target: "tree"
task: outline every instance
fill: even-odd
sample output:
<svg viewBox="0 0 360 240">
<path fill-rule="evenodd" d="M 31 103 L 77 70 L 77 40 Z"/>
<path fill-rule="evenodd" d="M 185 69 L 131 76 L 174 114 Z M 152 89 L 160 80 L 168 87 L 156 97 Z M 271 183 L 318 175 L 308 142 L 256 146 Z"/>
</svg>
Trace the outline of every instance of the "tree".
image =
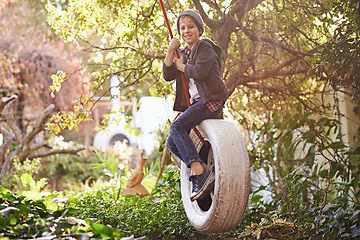
<svg viewBox="0 0 360 240">
<path fill-rule="evenodd" d="M 334 1 L 301 2 L 292 0 L 279 1 L 261 0 L 252 1 L 248 0 L 228 1 L 194 0 L 185 4 L 178 1 L 166 1 L 165 4 L 169 18 L 174 25 L 177 14 L 187 8 L 197 8 L 206 25 L 205 36 L 212 38 L 224 51 L 224 80 L 231 94 L 227 104 L 231 113 L 249 132 L 252 124 L 271 120 L 271 112 L 291 112 L 300 102 L 303 112 L 311 111 L 324 113 L 332 107 L 325 102 L 331 90 L 327 81 L 318 77 L 314 63 L 315 57 L 321 53 L 324 45 L 331 36 L 331 28 L 337 13 L 333 11 Z M 171 93 L 171 85 L 161 80 L 161 68 L 169 38 L 158 2 L 94 0 L 90 1 L 76 0 L 63 7 L 57 1 L 47 4 L 48 22 L 57 33 L 67 41 L 75 41 L 91 54 L 89 68 L 92 73 L 91 82 L 94 94 L 103 95 L 108 89 L 102 90 L 111 75 L 116 73 L 125 79 L 121 84 L 121 88 L 132 86 L 153 85 L 149 91 L 153 94 L 166 95 Z M 85 105 L 92 99 L 83 98 L 78 102 Z"/>
<path fill-rule="evenodd" d="M 360 68 L 360 48 L 359 50 L 360 42 L 359 38 L 360 30 L 360 6 L 358 1 L 352 0 L 338 2 L 334 10 L 339 13 L 338 19 L 338 23 L 333 36 L 326 44 L 322 52 L 319 57 L 320 57 L 318 64 L 318 75 L 323 78 L 328 80 L 331 85 L 337 90 L 345 91 L 348 95 L 349 94 L 355 103 L 360 104 L 360 80 L 359 76 Z"/>
<path fill-rule="evenodd" d="M 71 154 L 75 154 L 84 149 L 84 147 L 80 147 L 76 149 L 52 149 L 46 142 L 36 139 L 40 133 L 45 131 L 46 123 L 52 114 L 55 107 L 53 104 L 48 106 L 31 127 L 30 129 L 20 129 L 15 118 L 14 107 L 11 103 L 18 97 L 15 95 L 8 98 L 2 98 L 0 104 L 2 108 L 0 108 L 4 120 L 0 124 L 0 133 L 3 135 L 5 140 L 0 149 L 0 177 L 6 176 L 13 171 L 13 165 L 12 164 L 15 159 L 22 163 L 27 159 L 31 160 L 37 158 L 63 153 Z M 15 143 L 17 146 L 14 151 L 11 149 Z M 48 149 L 45 151 L 38 151 L 43 148 Z"/>
<path fill-rule="evenodd" d="M 72 108 L 77 95 L 84 90 L 83 84 L 86 80 L 86 75 L 79 71 L 80 63 L 79 59 L 74 57 L 74 53 L 65 49 L 69 46 L 61 42 L 52 40 L 52 34 L 44 19 L 45 14 L 43 5 L 32 1 L 2 1 L 0 7 L 1 14 L 0 23 L 0 80 L 2 103 L 1 107 L 0 132 L 3 141 L 0 146 L 0 178 L 4 177 L 13 171 L 13 161 L 18 160 L 21 164 L 27 159 L 31 160 L 37 158 L 62 153 L 68 153 L 75 154 L 84 148 L 61 150 L 52 149 L 46 142 L 46 128 L 49 123 L 49 118 L 53 116 L 55 112 L 68 110 Z M 60 92 L 51 94 L 49 88 L 52 84 L 51 76 L 59 71 L 71 74 L 70 81 L 64 82 L 63 87 Z"/>
<path fill-rule="evenodd" d="M 325 108 L 319 100 L 318 95 L 328 92 L 324 79 L 317 79 L 312 71 L 314 56 L 322 51 L 322 46 L 331 35 L 329 28 L 333 22 L 332 1 L 328 1 L 305 3 L 289 0 L 279 2 L 275 1 L 244 1 L 221 2 L 193 0 L 189 5 L 184 5 L 177 1 L 169 1 L 165 3 L 170 20 L 174 23 L 178 13 L 188 7 L 195 8 L 199 11 L 207 27 L 205 35 L 211 38 L 224 49 L 225 72 L 224 79 L 235 103 L 243 104 L 248 111 L 258 108 L 263 112 L 269 110 L 292 109 L 289 99 L 300 102 L 308 109 L 313 109 L 315 105 Z M 157 83 L 153 89 L 158 89 L 161 94 L 168 94 L 168 86 L 159 80 L 162 61 L 169 41 L 163 18 L 157 1 L 144 2 L 102 1 L 78 1 L 70 1 L 67 6 L 61 8 L 56 2 L 47 6 L 49 23 L 57 33 L 67 41 L 77 41 L 85 50 L 94 53 L 91 66 L 94 71 L 92 81 L 94 93 L 99 90 L 113 73 L 119 74 L 125 79 L 123 86 L 128 86 Z M 246 98 L 250 102 L 242 101 Z"/>
<path fill-rule="evenodd" d="M 79 58 L 75 58 L 76 51 L 70 51 L 66 45 L 60 41 L 54 41 L 50 28 L 45 23 L 45 15 L 43 6 L 30 1 L 10 1 L 8 4 L 2 7 L 3 13 L 1 17 L 0 27 L 2 30 L 0 33 L 0 71 L 1 97 L 15 94 L 19 97 L 15 107 L 17 111 L 14 113 L 18 116 L 19 126 L 22 128 L 28 124 L 50 104 L 54 104 L 56 111 L 63 111 L 72 109 L 73 103 L 76 99 L 79 93 L 83 91 L 86 78 L 84 71 L 80 71 L 81 63 Z M 70 74 L 69 81 L 64 82 L 62 90 L 51 94 L 49 88 L 52 84 L 51 76 L 59 71 Z"/>
<path fill-rule="evenodd" d="M 319 76 L 317 61 L 328 41 L 332 39 L 333 27 L 339 15 L 338 6 L 347 6 L 338 1 L 327 1 L 303 2 L 292 0 L 276 1 L 264 0 L 249 1 L 251 0 L 226 1 L 194 0 L 185 4 L 178 1 L 166 1 L 165 5 L 169 18 L 174 26 L 177 14 L 187 8 L 196 8 L 200 13 L 206 25 L 205 36 L 212 38 L 224 51 L 224 80 L 231 93 L 228 105 L 230 112 L 249 132 L 252 124 L 272 120 L 271 112 L 280 112 L 283 117 L 300 103 L 304 112 L 311 110 L 315 113 L 330 114 L 333 106 L 327 102 L 331 97 L 333 90 L 338 90 L 326 79 Z M 101 95 L 110 90 L 106 85 L 111 75 L 118 74 L 123 78 L 121 88 L 151 84 L 151 94 L 166 95 L 171 93 L 171 85 L 161 80 L 161 68 L 169 39 L 158 1 L 112 1 L 108 0 L 96 1 L 76 0 L 62 7 L 59 1 L 47 4 L 48 21 L 57 34 L 67 41 L 75 41 L 91 54 L 89 68 L 92 73 L 91 82 L 93 95 Z M 78 103 L 85 106 L 92 98 L 81 98 Z"/>
</svg>

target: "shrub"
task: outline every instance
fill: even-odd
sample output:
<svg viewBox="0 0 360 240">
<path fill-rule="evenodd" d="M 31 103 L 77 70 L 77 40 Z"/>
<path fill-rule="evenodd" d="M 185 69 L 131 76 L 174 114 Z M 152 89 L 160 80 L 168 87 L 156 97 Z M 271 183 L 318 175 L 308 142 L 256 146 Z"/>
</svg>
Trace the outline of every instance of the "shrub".
<svg viewBox="0 0 360 240">
<path fill-rule="evenodd" d="M 128 233 L 134 234 L 136 236 L 146 236 L 155 239 L 190 239 L 203 238 L 204 235 L 196 231 L 190 224 L 185 214 L 181 200 L 181 194 L 179 186 L 179 174 L 177 170 L 171 170 L 162 176 L 162 180 L 156 187 L 150 196 L 142 198 L 138 196 L 131 196 L 123 197 L 115 201 L 112 194 L 106 191 L 98 191 L 94 193 L 88 193 L 81 196 L 81 204 L 75 206 L 80 211 L 76 214 L 81 218 L 86 219 L 93 219 L 97 222 Z"/>
<path fill-rule="evenodd" d="M 84 221 L 80 221 L 75 219 L 68 220 L 67 216 L 72 213 L 73 209 L 68 208 L 52 212 L 53 211 L 48 210 L 45 204 L 46 199 L 40 200 L 29 200 L 22 196 L 17 196 L 3 189 L 0 195 L 0 229 L 3 229 L 0 233 L 0 238 L 9 239 L 31 239 L 43 237 L 45 239 L 53 239 L 59 237 L 65 238 L 72 236 L 77 238 L 89 230 Z"/>
</svg>

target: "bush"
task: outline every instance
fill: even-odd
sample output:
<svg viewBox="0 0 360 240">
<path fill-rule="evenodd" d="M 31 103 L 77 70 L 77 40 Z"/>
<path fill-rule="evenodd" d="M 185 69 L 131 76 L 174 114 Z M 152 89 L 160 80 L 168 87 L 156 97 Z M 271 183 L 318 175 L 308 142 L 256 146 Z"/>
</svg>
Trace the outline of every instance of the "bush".
<svg viewBox="0 0 360 240">
<path fill-rule="evenodd" d="M 185 214 L 181 199 L 181 194 L 179 186 L 179 173 L 175 170 L 171 170 L 163 175 L 162 181 L 156 187 L 150 196 L 142 198 L 138 196 L 129 196 L 120 198 L 118 201 L 115 201 L 112 193 L 105 191 L 100 191 L 93 193 L 88 193 L 81 196 L 81 204 L 75 206 L 80 211 L 76 214 L 83 219 L 92 219 L 97 222 L 113 228 L 139 236 L 146 236 L 155 239 L 202 239 L 204 235 L 196 231 L 190 224 Z"/>
<path fill-rule="evenodd" d="M 31 239 L 43 237 L 43 239 L 52 239 L 60 237 L 64 239 L 71 236 L 74 237 L 79 237 L 86 232 L 90 230 L 83 221 L 72 219 L 70 220 L 67 216 L 72 213 L 73 209 L 69 208 L 56 211 L 51 211 L 45 206 L 46 199 L 33 201 L 34 200 L 29 200 L 22 196 L 17 196 L 3 189 L 0 195 L 0 227 L 2 230 L 0 233 L 0 238 L 9 239 Z"/>
<path fill-rule="evenodd" d="M 275 112 L 271 115 L 271 120 L 259 126 L 253 125 L 251 129 L 255 137 L 250 154 L 251 163 L 254 168 L 261 168 L 265 170 L 270 184 L 261 188 L 272 192 L 273 200 L 269 205 L 263 202 L 255 191 L 250 200 L 251 204 L 246 212 L 242 223 L 256 239 L 266 239 L 266 234 L 262 235 L 262 231 L 268 232 L 271 228 L 273 237 L 280 233 L 290 239 L 358 239 L 360 226 L 358 190 L 359 176 L 358 170 L 360 157 L 359 153 L 348 148 L 342 139 L 341 130 L 341 124 L 338 120 L 322 116 L 318 118 L 311 112 L 304 112 L 299 104 L 294 113 L 282 116 Z M 286 225 L 288 231 L 293 232 L 290 237 L 285 230 L 275 227 L 279 222 Z"/>
</svg>

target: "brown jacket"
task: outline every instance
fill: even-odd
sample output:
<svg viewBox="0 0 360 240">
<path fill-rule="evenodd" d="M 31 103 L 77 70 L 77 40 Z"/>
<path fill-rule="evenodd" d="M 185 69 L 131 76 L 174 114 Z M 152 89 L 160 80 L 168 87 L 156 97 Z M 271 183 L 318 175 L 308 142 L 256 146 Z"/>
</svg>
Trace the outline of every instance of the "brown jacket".
<svg viewBox="0 0 360 240">
<path fill-rule="evenodd" d="M 192 65 L 186 65 L 184 71 L 186 79 L 193 78 L 203 103 L 206 103 L 212 100 L 222 100 L 226 101 L 228 97 L 228 90 L 222 80 L 221 63 L 221 48 L 216 45 L 209 39 L 203 38 L 192 48 L 191 53 Z M 181 74 L 174 64 L 170 66 L 163 65 L 163 76 L 164 80 L 169 81 L 176 80 L 176 96 L 173 110 L 183 112 L 188 108 L 182 84 Z M 184 56 L 184 49 L 180 49 L 180 56 Z"/>
</svg>

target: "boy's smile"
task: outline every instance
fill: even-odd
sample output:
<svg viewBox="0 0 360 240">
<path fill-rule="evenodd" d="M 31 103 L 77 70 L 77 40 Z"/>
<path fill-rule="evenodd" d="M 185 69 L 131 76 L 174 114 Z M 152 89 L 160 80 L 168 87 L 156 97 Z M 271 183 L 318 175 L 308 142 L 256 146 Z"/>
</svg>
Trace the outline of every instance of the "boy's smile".
<svg viewBox="0 0 360 240">
<path fill-rule="evenodd" d="M 185 41 L 190 49 L 199 41 L 200 34 L 199 30 L 194 21 L 191 17 L 187 16 L 183 16 L 179 21 L 179 26 L 181 38 Z"/>
</svg>

